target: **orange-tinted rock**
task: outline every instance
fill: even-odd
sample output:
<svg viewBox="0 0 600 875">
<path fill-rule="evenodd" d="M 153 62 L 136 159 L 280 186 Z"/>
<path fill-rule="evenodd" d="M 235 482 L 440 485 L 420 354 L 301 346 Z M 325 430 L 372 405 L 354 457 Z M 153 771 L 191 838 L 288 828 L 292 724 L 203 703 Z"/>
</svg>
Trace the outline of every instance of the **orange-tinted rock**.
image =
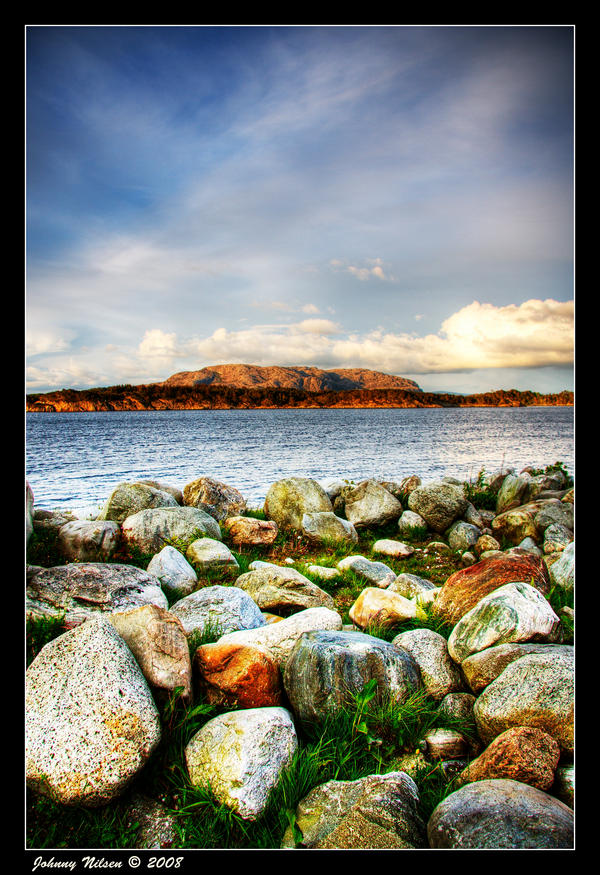
<svg viewBox="0 0 600 875">
<path fill-rule="evenodd" d="M 250 646 L 215 642 L 198 647 L 195 654 L 193 666 L 198 686 L 210 703 L 236 705 L 243 708 L 251 708 L 277 706 L 281 704 L 281 678 L 278 666 L 263 650 Z"/>
<path fill-rule="evenodd" d="M 275 540 L 278 533 L 278 527 L 276 522 L 271 520 L 261 520 L 251 517 L 233 516 L 225 519 L 224 526 L 228 530 L 234 544 L 238 545 L 257 546 L 270 546 Z"/>
<path fill-rule="evenodd" d="M 486 559 L 452 574 L 441 588 L 433 606 L 433 612 L 447 622 L 455 624 L 484 597 L 503 585 L 513 582 L 524 582 L 530 584 L 545 594 L 549 591 L 549 576 L 545 565 L 539 557 L 532 555 L 505 555 Z"/>
<path fill-rule="evenodd" d="M 509 779 L 519 781 L 545 791 L 552 786 L 560 755 L 559 745 L 551 736 L 539 728 L 521 726 L 510 728 L 495 738 L 479 757 L 472 761 L 457 779 L 459 785 L 487 779 Z"/>
</svg>

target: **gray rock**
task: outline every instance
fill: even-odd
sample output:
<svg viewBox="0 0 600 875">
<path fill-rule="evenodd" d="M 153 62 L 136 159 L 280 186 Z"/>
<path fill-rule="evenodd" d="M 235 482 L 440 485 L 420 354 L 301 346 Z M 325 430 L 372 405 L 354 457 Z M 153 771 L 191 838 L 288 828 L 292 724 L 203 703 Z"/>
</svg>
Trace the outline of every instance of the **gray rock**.
<svg viewBox="0 0 600 875">
<path fill-rule="evenodd" d="M 310 608 L 322 606 L 334 610 L 334 601 L 331 596 L 295 569 L 288 567 L 269 566 L 250 571 L 237 578 L 235 585 L 249 594 L 262 611 L 273 611 L 279 614 L 291 613 Z"/>
<path fill-rule="evenodd" d="M 153 487 L 158 490 L 166 492 L 174 498 L 178 505 L 183 505 L 183 494 L 180 489 L 164 482 L 150 479 L 138 479 L 136 482 Z"/>
<path fill-rule="evenodd" d="M 26 779 L 29 787 L 64 805 L 101 806 L 118 797 L 147 761 L 160 740 L 160 717 L 145 679 L 131 651 L 107 619 L 97 617 L 62 635 L 45 645 L 29 667 L 26 676 Z"/>
<path fill-rule="evenodd" d="M 319 542 L 326 541 L 342 542 L 351 544 L 358 542 L 358 535 L 352 523 L 337 516 L 332 512 L 308 512 L 303 514 L 301 524 L 302 533 L 311 540 Z"/>
<path fill-rule="evenodd" d="M 194 566 L 201 575 L 225 568 L 239 569 L 239 564 L 228 547 L 219 540 L 213 539 L 208 537 L 204 537 L 193 541 L 188 547 L 186 551 L 186 557 Z"/>
<path fill-rule="evenodd" d="M 298 805 L 295 814 L 295 825 L 299 833 L 297 842 L 291 825 L 286 831 L 281 848 L 339 849 L 343 850 L 425 848 L 425 826 L 419 813 L 419 799 L 417 787 L 411 777 L 404 772 L 396 771 L 381 775 L 372 775 L 353 781 L 330 781 L 313 789 Z"/>
<path fill-rule="evenodd" d="M 468 784 L 446 797 L 436 808 L 430 818 L 427 829 L 430 848 L 477 849 L 565 849 L 574 847 L 574 833 L 573 812 L 563 803 L 544 792 L 521 782 L 504 779 L 491 779 Z"/>
<path fill-rule="evenodd" d="M 345 513 L 348 520 L 353 523 L 355 527 L 380 526 L 392 521 L 398 520 L 403 511 L 401 503 L 389 492 L 382 486 L 374 480 L 368 480 L 361 483 L 345 495 Z"/>
<path fill-rule="evenodd" d="M 372 561 L 363 556 L 353 555 L 344 558 L 337 563 L 337 568 L 341 571 L 351 571 L 366 582 L 382 588 L 389 586 L 396 578 L 396 573 L 388 566 L 384 563 L 376 561 Z"/>
<path fill-rule="evenodd" d="M 444 726 L 444 721 L 459 721 L 466 725 L 473 725 L 475 721 L 474 716 L 474 704 L 476 700 L 475 696 L 467 692 L 453 692 L 446 694 L 440 703 L 437 714 L 437 722 Z"/>
<path fill-rule="evenodd" d="M 44 510 L 39 508 L 34 510 L 33 517 L 33 528 L 36 533 L 44 532 L 46 533 L 50 532 L 57 536 L 60 528 L 68 522 L 77 521 L 79 518 L 69 511 L 61 510 Z"/>
<path fill-rule="evenodd" d="M 450 527 L 453 522 L 461 517 L 465 511 L 468 503 L 462 488 L 451 484 L 439 481 L 422 485 L 411 492 L 408 501 L 409 509 L 418 514 L 425 520 L 429 528 L 438 533 L 443 533 Z"/>
<path fill-rule="evenodd" d="M 136 836 L 132 847 L 143 849 L 158 849 L 171 848 L 175 843 L 178 837 L 176 826 L 177 821 L 176 817 L 169 813 L 165 807 L 151 798 L 136 793 L 132 798 L 127 810 L 127 824 L 130 828 L 137 824 Z"/>
<path fill-rule="evenodd" d="M 537 527 L 540 532 L 545 532 L 548 527 L 553 524 L 559 524 L 572 531 L 574 526 L 574 512 L 573 505 L 559 500 L 545 502 L 543 506 L 535 516 L 534 521 Z"/>
<path fill-rule="evenodd" d="M 464 691 L 464 682 L 459 668 L 450 657 L 446 640 L 441 634 L 429 629 L 422 628 L 407 631 L 399 634 L 390 642 L 395 646 L 401 648 L 411 654 L 419 668 L 423 684 L 428 695 L 436 701 L 441 701 L 448 693 Z"/>
<path fill-rule="evenodd" d="M 186 762 L 192 786 L 208 786 L 218 801 L 235 811 L 244 819 L 255 820 L 263 813 L 270 793 L 278 783 L 283 771 L 290 763 L 298 745 L 296 732 L 289 712 L 281 707 L 262 707 L 225 713 L 207 722 L 191 740 L 185 750 Z"/>
<path fill-rule="evenodd" d="M 225 635 L 232 632 L 254 629 L 264 626 L 266 622 L 259 607 L 249 595 L 236 587 L 215 585 L 202 588 L 191 593 L 171 606 L 170 611 L 180 620 L 187 635 L 202 635 L 210 628 L 216 634 Z"/>
<path fill-rule="evenodd" d="M 147 555 L 154 555 L 162 550 L 163 546 L 174 545 L 170 542 L 176 542 L 184 549 L 199 537 L 206 536 L 218 540 L 222 539 L 219 525 L 209 514 L 195 507 L 178 507 L 143 510 L 126 518 L 122 525 L 123 537 L 128 543 Z"/>
<path fill-rule="evenodd" d="M 389 697 L 400 704 L 421 687 L 419 670 L 413 657 L 404 650 L 372 636 L 361 632 L 327 631 L 314 631 L 305 634 L 297 641 L 287 661 L 283 675 L 284 686 L 295 716 L 306 727 L 323 722 L 329 714 L 348 702 L 351 695 L 360 693 L 368 682 L 375 677 L 377 683 L 377 692 L 380 697 Z"/>
<path fill-rule="evenodd" d="M 32 574 L 27 581 L 27 614 L 31 616 L 59 616 L 64 613 L 66 626 L 73 627 L 101 612 L 111 612 L 117 610 L 125 610 L 142 605 L 152 604 L 167 609 L 168 603 L 156 577 L 133 566 L 111 563 L 74 563 L 40 570 Z"/>
<path fill-rule="evenodd" d="M 33 529 L 33 521 L 34 499 L 33 492 L 28 481 L 26 481 L 26 505 L 25 512 L 26 534 L 26 545 L 28 545 Z"/>
<path fill-rule="evenodd" d="M 565 547 L 558 560 L 552 564 L 549 570 L 550 579 L 553 586 L 555 586 L 566 592 L 572 592 L 574 588 L 575 562 L 575 542 L 573 541 Z"/>
<path fill-rule="evenodd" d="M 461 552 L 465 552 L 474 547 L 481 535 L 481 530 L 476 526 L 461 520 L 459 520 L 452 525 L 447 533 L 448 545 L 454 550 Z"/>
<path fill-rule="evenodd" d="M 174 594 L 178 594 L 183 597 L 191 593 L 196 587 L 198 580 L 196 572 L 187 560 L 178 550 L 171 546 L 166 546 L 153 557 L 147 567 L 148 573 L 152 574 L 159 580 L 163 591 Z"/>
<path fill-rule="evenodd" d="M 99 520 L 111 520 L 121 524 L 128 517 L 140 511 L 153 508 L 170 507 L 178 507 L 177 503 L 174 497 L 168 493 L 140 483 L 121 483 L 113 490 L 97 518 Z"/>
<path fill-rule="evenodd" d="M 65 523 L 58 531 L 58 545 L 61 552 L 68 561 L 89 562 L 107 562 L 116 552 L 121 542 L 121 533 L 119 524 L 112 521 L 88 521 L 78 520 Z"/>
<path fill-rule="evenodd" d="M 574 540 L 573 532 L 565 526 L 554 522 L 545 529 L 544 536 L 543 550 L 545 554 L 557 552 L 562 552 L 566 546 Z"/>
<path fill-rule="evenodd" d="M 408 599 L 416 597 L 422 597 L 438 590 L 434 583 L 424 578 L 408 573 L 401 573 L 396 578 L 389 586 L 388 589 L 401 595 Z"/>
<path fill-rule="evenodd" d="M 310 478 L 292 477 L 277 481 L 271 485 L 267 493 L 264 505 L 264 512 L 266 517 L 275 521 L 280 526 L 301 530 L 303 514 L 315 512 L 333 512 L 333 506 L 327 494 L 317 481 Z"/>
<path fill-rule="evenodd" d="M 308 570 L 311 574 L 324 580 L 330 580 L 338 578 L 342 575 L 339 569 L 324 566 L 314 565 L 308 566 Z"/>
<path fill-rule="evenodd" d="M 522 474 L 510 474 L 503 480 L 502 485 L 497 496 L 496 507 L 496 513 L 500 514 L 513 509 L 525 503 L 527 499 L 532 479 L 530 474 L 524 473 Z"/>
<path fill-rule="evenodd" d="M 412 538 L 417 536 L 426 534 L 428 527 L 424 519 L 418 514 L 410 510 L 405 510 L 402 514 L 398 521 L 398 532 L 401 537 Z"/>
</svg>

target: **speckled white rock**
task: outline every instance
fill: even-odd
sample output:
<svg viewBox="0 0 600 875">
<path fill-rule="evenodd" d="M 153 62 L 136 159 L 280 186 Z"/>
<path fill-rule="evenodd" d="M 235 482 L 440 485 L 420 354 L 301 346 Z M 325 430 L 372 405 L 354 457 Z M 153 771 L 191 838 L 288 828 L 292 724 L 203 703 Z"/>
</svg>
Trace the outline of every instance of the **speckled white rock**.
<svg viewBox="0 0 600 875">
<path fill-rule="evenodd" d="M 147 683 L 131 651 L 107 618 L 99 617 L 90 620 L 53 640 L 43 648 L 29 667 L 26 676 L 26 777 L 28 786 L 62 804 L 92 807 L 102 805 L 118 797 L 146 762 L 160 740 L 160 717 Z"/>
<path fill-rule="evenodd" d="M 437 701 L 441 701 L 448 693 L 465 691 L 465 685 L 459 668 L 450 657 L 446 640 L 442 635 L 432 630 L 423 628 L 411 630 L 401 633 L 392 640 L 392 644 L 409 652 L 419 667 L 423 683 L 428 694 Z"/>
<path fill-rule="evenodd" d="M 153 557 L 147 567 L 147 571 L 157 577 L 164 591 L 178 593 L 182 596 L 190 594 L 196 587 L 198 580 L 196 572 L 180 551 L 171 546 L 165 546 L 160 552 Z"/>
<path fill-rule="evenodd" d="M 289 765 L 298 745 L 296 731 L 289 711 L 281 707 L 263 707 L 229 712 L 208 721 L 186 746 L 185 754 L 190 780 L 193 786 L 208 786 L 218 801 L 234 810 L 244 819 L 253 820 L 259 818 L 266 806 L 269 794 L 279 781 L 282 771 Z"/>
</svg>

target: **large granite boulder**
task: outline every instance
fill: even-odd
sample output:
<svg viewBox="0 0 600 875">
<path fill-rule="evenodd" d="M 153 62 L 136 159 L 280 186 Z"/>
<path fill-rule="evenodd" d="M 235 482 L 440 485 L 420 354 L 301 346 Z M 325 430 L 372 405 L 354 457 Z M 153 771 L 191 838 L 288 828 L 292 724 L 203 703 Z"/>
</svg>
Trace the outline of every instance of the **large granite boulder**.
<svg viewBox="0 0 600 875">
<path fill-rule="evenodd" d="M 430 848 L 438 849 L 567 849 L 574 847 L 574 825 L 573 812 L 565 804 L 544 792 L 521 782 L 505 779 L 489 779 L 468 784 L 445 798 L 436 808 L 429 819 L 427 830 Z"/>
<path fill-rule="evenodd" d="M 419 797 L 416 785 L 411 777 L 401 770 L 381 775 L 371 775 L 352 781 L 330 781 L 315 788 L 298 804 L 293 825 L 285 831 L 281 848 L 295 848 L 351 850 L 426 848 L 424 823 L 419 812 Z"/>
<path fill-rule="evenodd" d="M 201 477 L 185 485 L 183 492 L 183 503 L 187 506 L 195 507 L 204 511 L 217 520 L 222 521 L 231 516 L 238 516 L 246 507 L 246 502 L 241 493 L 233 487 L 208 477 Z"/>
<path fill-rule="evenodd" d="M 108 562 L 117 551 L 121 541 L 121 531 L 118 523 L 111 521 L 93 521 L 78 520 L 68 522 L 59 529 L 57 541 L 60 552 L 70 562 Z"/>
<path fill-rule="evenodd" d="M 194 569 L 182 554 L 172 546 L 166 546 L 154 556 L 147 567 L 147 571 L 157 577 L 165 593 L 176 594 L 182 597 L 190 594 L 195 588 L 198 582 L 198 578 Z"/>
<path fill-rule="evenodd" d="M 160 740 L 160 717 L 146 681 L 130 649 L 106 617 L 97 617 L 62 635 L 45 645 L 28 668 L 26 675 L 25 727 L 26 737 L 26 780 L 29 787 L 63 805 L 101 806 L 117 798 L 148 760 Z"/>
<path fill-rule="evenodd" d="M 303 517 L 305 513 L 333 512 L 333 507 L 331 501 L 322 486 L 315 479 L 298 477 L 291 477 L 277 481 L 271 485 L 267 493 L 264 504 L 264 513 L 267 518 L 274 521 L 280 526 L 301 530 Z"/>
<path fill-rule="evenodd" d="M 191 786 L 208 786 L 218 802 L 227 806 L 247 820 L 255 820 L 263 813 L 270 793 L 276 786 L 284 769 L 290 765 L 298 745 L 297 736 L 291 716 L 284 707 L 266 707 L 229 712 L 214 718 L 206 723 L 187 745 L 185 755 Z"/>
<path fill-rule="evenodd" d="M 560 749 L 556 741 L 540 728 L 518 726 L 505 731 L 495 738 L 484 751 L 464 769 L 456 779 L 456 786 L 488 779 L 507 779 L 519 781 L 544 791 L 549 791 L 554 782 L 555 773 L 560 757 Z"/>
<path fill-rule="evenodd" d="M 366 480 L 345 494 L 345 513 L 348 520 L 356 527 L 381 526 L 398 519 L 402 515 L 403 509 L 399 500 L 380 484 L 373 480 Z"/>
<path fill-rule="evenodd" d="M 287 660 L 283 676 L 284 686 L 294 714 L 306 728 L 321 723 L 334 711 L 345 705 L 351 704 L 350 697 L 361 692 L 369 681 L 376 679 L 378 697 L 388 697 L 399 703 L 403 702 L 414 692 L 421 688 L 419 669 L 412 656 L 404 650 L 373 636 L 359 632 L 333 631 L 316 631 L 301 635 Z"/>
<path fill-rule="evenodd" d="M 333 598 L 327 593 L 299 572 L 292 568 L 265 564 L 259 568 L 240 575 L 235 582 L 235 586 L 248 593 L 262 611 L 267 611 L 282 615 L 286 615 L 302 610 L 315 607 L 326 607 L 333 611 L 335 606 Z"/>
<path fill-rule="evenodd" d="M 187 636 L 200 636 L 210 629 L 215 634 L 224 635 L 234 631 L 254 629 L 264 626 L 266 622 L 259 608 L 250 596 L 237 587 L 214 585 L 199 589 L 173 604 L 170 610 L 181 622 Z"/>
<path fill-rule="evenodd" d="M 550 588 L 547 568 L 538 556 L 524 555 L 506 555 L 483 560 L 473 565 L 453 573 L 442 587 L 434 603 L 433 612 L 450 624 L 454 625 L 485 596 L 507 583 L 524 581 L 534 586 L 544 594 L 548 593 Z"/>
<path fill-rule="evenodd" d="M 168 601 L 160 586 L 157 578 L 133 566 L 114 563 L 74 563 L 45 569 L 40 567 L 28 576 L 26 610 L 27 614 L 33 616 L 59 616 L 64 614 L 66 628 L 71 628 L 101 612 L 111 612 L 151 604 L 161 608 L 168 608 Z"/>
<path fill-rule="evenodd" d="M 446 640 L 442 635 L 430 629 L 423 628 L 410 630 L 399 634 L 392 639 L 392 645 L 398 647 L 411 654 L 418 666 L 423 684 L 428 695 L 436 701 L 440 701 L 449 693 L 464 691 L 465 686 L 463 677 L 459 668 L 450 657 Z"/>
<path fill-rule="evenodd" d="M 526 538 L 530 538 L 537 543 L 541 540 L 541 533 L 535 521 L 537 513 L 543 508 L 545 501 L 537 500 L 497 514 L 491 522 L 491 532 L 494 538 L 504 545 L 516 546 Z"/>
<path fill-rule="evenodd" d="M 443 533 L 451 526 L 453 522 L 461 517 L 466 509 L 468 503 L 463 488 L 457 485 L 441 481 L 437 481 L 419 486 L 410 493 L 408 500 L 408 508 L 422 517 L 434 532 Z"/>
<path fill-rule="evenodd" d="M 140 511 L 153 508 L 170 507 L 178 507 L 177 500 L 169 493 L 141 483 L 125 483 L 120 484 L 113 490 L 97 518 L 99 520 L 110 520 L 121 524 L 126 518 Z"/>
<path fill-rule="evenodd" d="M 556 642 L 560 635 L 560 619 L 554 612 L 549 603 L 536 588 L 522 582 L 514 582 L 502 586 L 480 600 L 477 605 L 464 615 L 454 627 L 448 639 L 448 650 L 453 660 L 459 664 L 474 653 L 501 643 L 535 641 Z"/>
<path fill-rule="evenodd" d="M 164 546 L 176 544 L 185 550 L 194 540 L 204 536 L 220 540 L 221 534 L 219 524 L 206 512 L 197 508 L 177 506 L 173 508 L 162 508 L 143 510 L 126 518 L 122 525 L 122 531 L 125 541 L 145 555 L 154 555 L 162 550 Z"/>
<path fill-rule="evenodd" d="M 486 745 L 503 732 L 515 726 L 529 726 L 539 728 L 551 735 L 558 743 L 563 754 L 572 755 L 574 740 L 574 658 L 573 647 L 561 647 L 542 653 L 530 653 L 509 664 L 494 681 L 489 684 L 478 697 L 474 707 L 474 712 L 479 736 Z"/>
</svg>

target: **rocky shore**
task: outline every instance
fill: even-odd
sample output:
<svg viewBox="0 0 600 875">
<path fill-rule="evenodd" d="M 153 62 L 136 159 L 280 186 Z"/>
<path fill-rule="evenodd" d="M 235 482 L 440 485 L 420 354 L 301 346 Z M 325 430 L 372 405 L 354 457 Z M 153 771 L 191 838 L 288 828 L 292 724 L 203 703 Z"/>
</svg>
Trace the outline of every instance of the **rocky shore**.
<svg viewBox="0 0 600 875">
<path fill-rule="evenodd" d="M 272 483 L 262 509 L 249 509 L 237 488 L 203 476 L 182 487 L 146 479 L 117 485 L 95 519 L 82 520 L 67 512 L 38 508 L 28 483 L 26 494 L 27 570 L 26 611 L 31 650 L 26 679 L 26 769 L 29 829 L 33 831 L 44 799 L 62 811 L 100 811 L 119 804 L 133 826 L 125 848 L 218 847 L 222 844 L 194 844 L 193 830 L 209 808 L 228 811 L 245 832 L 279 811 L 271 847 L 326 849 L 566 849 L 574 847 L 574 483 L 559 462 L 543 471 L 504 469 L 466 483 L 449 477 L 423 484 L 417 474 L 398 481 L 332 482 L 326 489 L 310 478 L 294 477 Z M 289 778 L 326 744 L 332 719 L 350 712 L 347 764 L 335 759 L 303 786 Z M 176 708 L 184 715 L 180 759 L 169 761 Z M 177 768 L 183 775 L 178 793 L 163 790 Z M 425 799 L 434 780 L 438 798 L 428 807 Z M 406 730 L 409 712 L 417 735 Z"/>
</svg>

